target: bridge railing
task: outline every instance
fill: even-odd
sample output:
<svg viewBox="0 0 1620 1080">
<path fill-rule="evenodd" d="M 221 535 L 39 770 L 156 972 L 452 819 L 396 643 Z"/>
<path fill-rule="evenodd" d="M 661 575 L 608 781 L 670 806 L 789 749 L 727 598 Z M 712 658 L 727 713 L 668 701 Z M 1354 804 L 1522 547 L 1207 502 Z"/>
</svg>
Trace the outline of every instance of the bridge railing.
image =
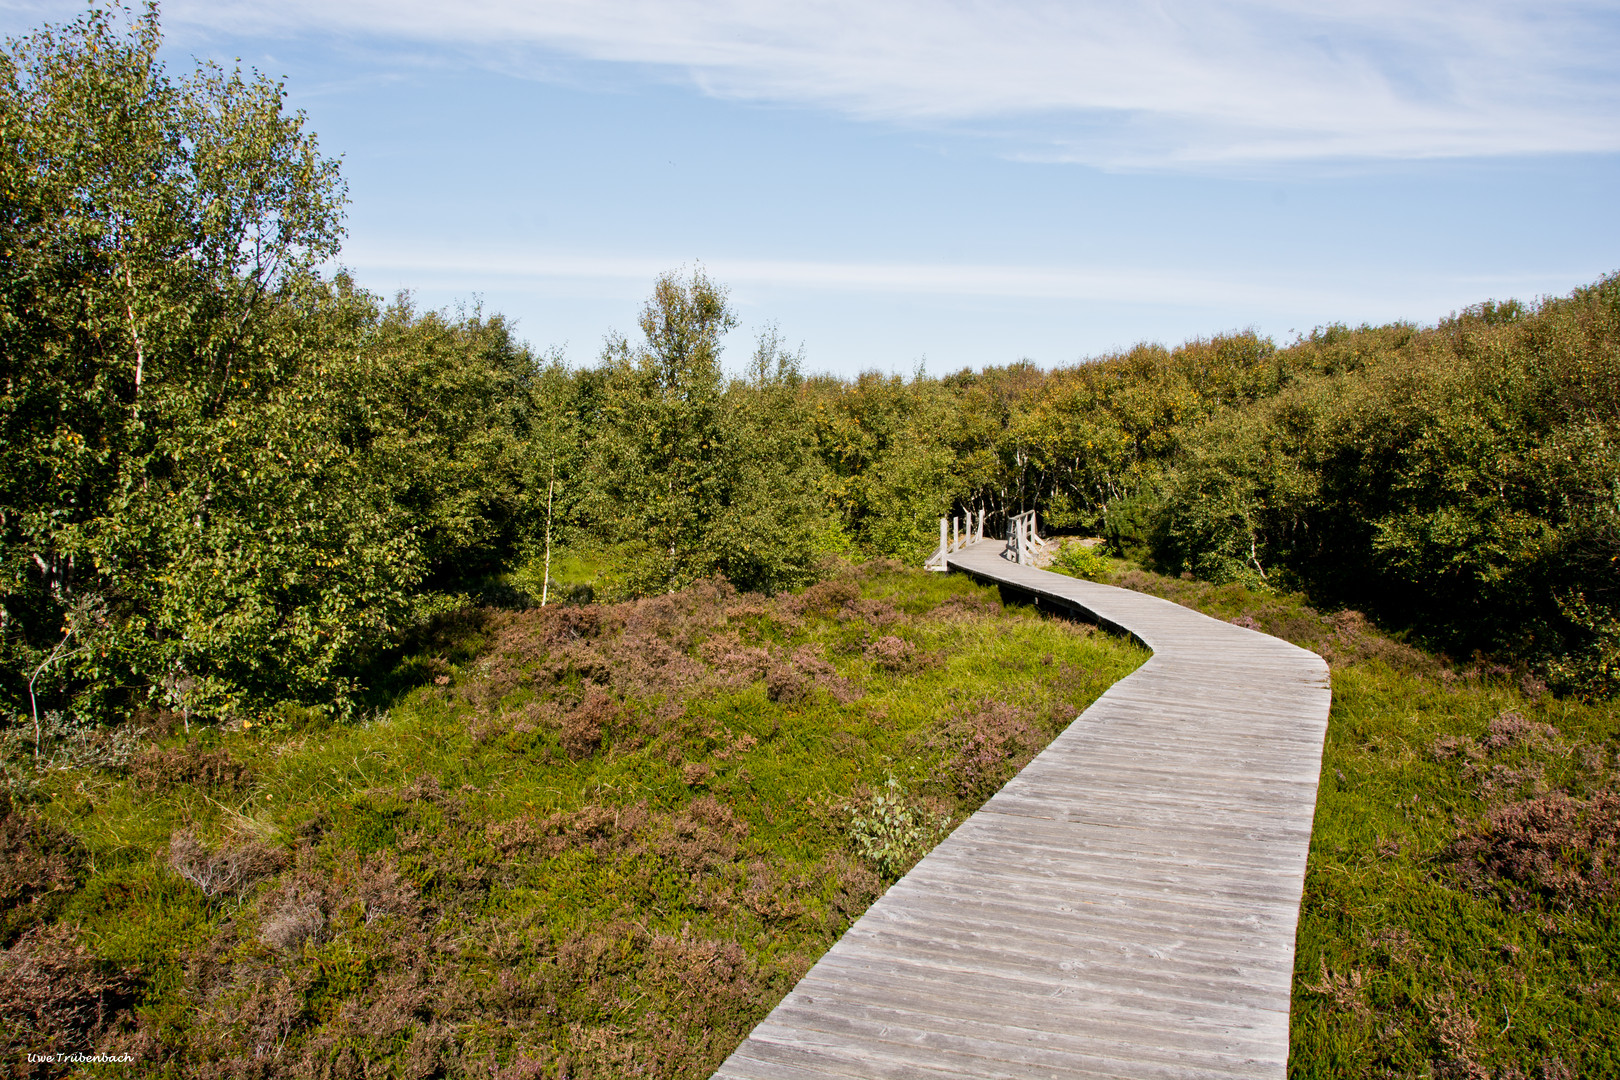
<svg viewBox="0 0 1620 1080">
<path fill-rule="evenodd" d="M 1006 547 L 1003 557 L 1023 565 L 1034 565 L 1037 550 L 1045 548 L 1046 542 L 1036 533 L 1036 511 L 1031 510 L 1024 513 L 1012 516 L 1008 519 L 1006 539 Z"/>
<path fill-rule="evenodd" d="M 940 544 L 925 563 L 925 570 L 946 571 L 948 554 L 984 539 L 987 512 L 981 511 L 976 515 L 970 510 L 966 516 L 966 528 L 961 517 L 940 518 Z M 1032 510 L 1008 518 L 1004 558 L 1023 565 L 1034 565 L 1037 552 L 1045 548 L 1047 543 L 1036 532 L 1036 511 Z"/>
<path fill-rule="evenodd" d="M 971 511 L 967 511 L 965 530 L 962 517 L 940 518 L 940 545 L 925 563 L 925 569 L 942 572 L 948 569 L 946 559 L 950 553 L 982 540 L 987 512 L 981 511 L 976 515 Z"/>
</svg>

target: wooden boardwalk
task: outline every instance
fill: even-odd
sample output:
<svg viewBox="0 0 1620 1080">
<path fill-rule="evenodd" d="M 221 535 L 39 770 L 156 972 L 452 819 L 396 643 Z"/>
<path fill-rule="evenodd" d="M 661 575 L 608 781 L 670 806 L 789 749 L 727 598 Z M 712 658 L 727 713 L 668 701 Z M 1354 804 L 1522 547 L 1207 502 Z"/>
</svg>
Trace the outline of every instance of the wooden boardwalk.
<svg viewBox="0 0 1620 1080">
<path fill-rule="evenodd" d="M 1330 698 L 1326 664 L 1313 653 L 1150 596 L 1061 576 L 1002 560 L 1000 543 L 980 542 L 949 556 L 949 567 L 1034 594 L 1042 606 L 1063 605 L 1138 638 L 1155 653 L 1142 667 L 1109 689 L 1021 772 L 870 907 L 724 1063 L 715 1076 L 740 1080 L 1092 1077 L 1127 1078 L 1284 1077 L 1295 935 Z"/>
</svg>

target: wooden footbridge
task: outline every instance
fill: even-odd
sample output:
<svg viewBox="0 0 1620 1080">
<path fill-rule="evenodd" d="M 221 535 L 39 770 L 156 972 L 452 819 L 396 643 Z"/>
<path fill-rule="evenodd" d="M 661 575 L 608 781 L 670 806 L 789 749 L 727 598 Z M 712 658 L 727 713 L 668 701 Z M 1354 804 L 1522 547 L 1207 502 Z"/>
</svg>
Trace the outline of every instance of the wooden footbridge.
<svg viewBox="0 0 1620 1080">
<path fill-rule="evenodd" d="M 715 1076 L 735 1080 L 810 1080 L 814 1078 L 1279 1078 L 1285 1076 L 1295 936 L 1330 698 L 1326 665 L 1316 654 L 1147 595 L 1053 574 L 1028 566 L 1033 522 L 1003 544 L 971 535 L 940 543 L 944 568 L 963 571 L 1137 638 L 1154 651 L 1148 663 L 1109 689 L 1020 773 L 869 908 L 724 1063 Z"/>
</svg>

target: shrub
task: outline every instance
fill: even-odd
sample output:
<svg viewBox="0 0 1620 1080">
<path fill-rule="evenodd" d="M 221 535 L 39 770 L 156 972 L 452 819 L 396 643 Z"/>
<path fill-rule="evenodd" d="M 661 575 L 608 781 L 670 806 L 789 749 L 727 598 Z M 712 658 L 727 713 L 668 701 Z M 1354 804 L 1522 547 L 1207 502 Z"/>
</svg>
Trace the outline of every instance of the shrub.
<svg viewBox="0 0 1620 1080">
<path fill-rule="evenodd" d="M 298 953 L 305 943 L 317 940 L 325 924 L 325 916 L 321 908 L 319 896 L 306 889 L 295 889 L 282 894 L 263 916 L 260 925 L 260 938 L 267 944 L 289 953 Z"/>
<path fill-rule="evenodd" d="M 0 955 L 0 1031 L 5 1031 L 7 1052 L 13 1056 L 12 1065 L 23 1076 L 46 1076 L 55 1071 L 29 1063 L 26 1055 L 41 1056 L 90 1052 L 101 1036 L 120 1020 L 134 1002 L 140 983 L 139 972 L 99 963 L 78 941 L 72 927 L 61 925 L 31 930 Z"/>
<path fill-rule="evenodd" d="M 15 804 L 9 794 L 0 790 L 0 947 L 8 946 L 27 928 L 52 918 L 70 893 L 79 887 L 85 872 L 88 853 L 75 836 Z"/>
<path fill-rule="evenodd" d="M 129 763 L 131 776 L 139 790 L 155 791 L 180 786 L 199 786 L 239 789 L 251 786 L 255 779 L 254 773 L 247 765 L 234 759 L 228 751 L 222 748 L 207 750 L 195 742 L 184 746 L 165 750 L 153 747 L 135 756 Z"/>
<path fill-rule="evenodd" d="M 848 835 L 858 852 L 872 863 L 880 875 L 890 878 L 898 877 L 922 853 L 934 844 L 950 827 L 949 815 L 932 816 L 906 800 L 903 786 L 890 774 L 885 785 L 873 791 L 866 802 L 854 805 L 849 818 Z"/>
<path fill-rule="evenodd" d="M 912 663 L 914 656 L 914 650 L 910 643 L 894 635 L 885 635 L 872 643 L 866 650 L 868 658 L 879 667 L 889 672 L 898 672 L 906 670 Z"/>
<path fill-rule="evenodd" d="M 1305 587 L 1318 603 L 1353 606 L 1460 652 L 1485 650 L 1543 666 L 1562 689 L 1613 694 L 1620 589 L 1614 586 L 1620 536 L 1614 490 L 1620 429 L 1619 274 L 1506 320 L 1473 308 L 1428 330 L 1396 335 L 1386 328 L 1336 332 L 1332 345 L 1354 347 L 1357 364 L 1301 378 L 1274 396 L 1219 414 L 1190 434 L 1169 475 L 1154 558 L 1173 571 L 1191 570 L 1204 579 Z M 1325 341 L 1303 342 L 1295 349 L 1320 352 Z"/>
<path fill-rule="evenodd" d="M 1539 901 L 1568 909 L 1611 898 L 1620 886 L 1620 793 L 1605 790 L 1585 800 L 1555 791 L 1493 808 L 1480 829 L 1455 841 L 1449 852 L 1465 876 L 1479 885 L 1502 884 L 1511 903 L 1520 907 Z"/>
<path fill-rule="evenodd" d="M 209 897 L 230 893 L 240 897 L 262 880 L 282 870 L 287 865 L 287 857 L 281 850 L 250 840 L 231 840 L 213 849 L 199 841 L 189 829 L 180 829 L 171 835 L 168 850 L 168 863 L 177 874 Z"/>
<path fill-rule="evenodd" d="M 792 703 L 802 700 L 809 694 L 810 682 L 789 664 L 775 664 L 768 671 L 766 677 L 766 689 L 769 700 L 779 703 Z"/>
<path fill-rule="evenodd" d="M 1100 581 L 1105 579 L 1111 575 L 1109 564 L 1098 554 L 1094 547 L 1072 541 L 1064 543 L 1054 558 L 1053 568 L 1078 578 Z"/>
<path fill-rule="evenodd" d="M 945 719 L 930 745 L 948 752 L 941 766 L 944 778 L 959 797 L 977 802 L 994 793 L 1045 744 L 1046 739 L 1021 710 L 1007 703 L 993 700 L 980 702 L 957 711 Z M 1072 718 L 1072 712 L 1062 722 Z"/>
<path fill-rule="evenodd" d="M 618 705 L 611 696 L 593 687 L 588 690 L 584 699 L 563 721 L 560 738 L 563 751 L 574 761 L 591 756 L 602 743 L 604 732 L 611 726 L 618 714 Z"/>
</svg>

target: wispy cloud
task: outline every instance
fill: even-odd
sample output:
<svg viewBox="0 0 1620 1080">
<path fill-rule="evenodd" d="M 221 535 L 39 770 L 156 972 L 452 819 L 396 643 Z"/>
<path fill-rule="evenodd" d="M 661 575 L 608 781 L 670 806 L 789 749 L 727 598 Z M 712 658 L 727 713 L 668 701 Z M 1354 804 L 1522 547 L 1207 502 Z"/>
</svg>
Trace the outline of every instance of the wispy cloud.
<svg viewBox="0 0 1620 1080">
<path fill-rule="evenodd" d="M 1443 305 L 1441 297 L 1458 294 L 1462 279 L 1404 275 L 1386 280 L 1384 289 L 1368 289 L 1364 281 L 1300 280 L 1299 276 L 1181 272 L 1150 268 L 789 260 L 720 257 L 702 262 L 709 276 L 742 292 L 776 289 L 800 291 L 1150 305 L 1166 305 L 1234 311 L 1312 310 L 1333 312 L 1384 309 L 1399 300 L 1403 306 L 1417 299 Z M 379 245 L 354 245 L 345 251 L 344 262 L 365 277 L 406 274 L 412 282 L 455 289 L 474 282 L 485 288 L 540 287 L 552 293 L 557 283 L 599 283 L 608 292 L 640 297 L 658 274 L 682 266 L 682 259 L 660 256 L 492 250 L 391 248 Z M 1472 276 L 1459 294 L 1471 297 L 1481 289 L 1499 296 L 1533 296 L 1544 287 L 1543 278 Z"/>
<path fill-rule="evenodd" d="M 1199 167 L 1312 159 L 1410 158 L 1615 151 L 1620 141 L 1620 15 L 1612 3 L 1589 0 L 1343 0 L 1333 6 L 1302 0 L 1174 0 L 1124 5 L 1113 0 L 797 0 L 464 0 L 452 5 L 433 0 L 170 0 L 168 22 L 236 34 L 344 34 L 357 40 L 381 36 L 449 46 L 508 70 L 550 71 L 557 56 L 645 67 L 718 96 L 833 108 L 859 117 L 933 125 L 959 125 L 1016 139 L 1021 153 L 1119 166 Z"/>
<path fill-rule="evenodd" d="M 1274 286 L 1148 271 L 1028 266 L 750 259 L 725 257 L 703 261 L 704 272 L 731 286 L 803 289 L 839 292 L 885 292 L 897 294 L 1150 302 L 1174 295 L 1180 302 L 1220 304 L 1277 297 Z M 594 279 L 645 291 L 657 275 L 680 266 L 682 260 L 652 256 L 608 256 L 578 253 L 522 253 L 413 250 L 350 246 L 343 261 L 362 271 L 403 272 L 506 282 Z"/>
<path fill-rule="evenodd" d="M 724 97 L 826 107 L 867 119 L 960 127 L 1011 139 L 1017 154 L 1117 166 L 1190 167 L 1329 159 L 1393 159 L 1620 151 L 1620 12 L 1611 0 L 1342 0 L 1330 6 L 1313 0 L 839 0 L 563 0 L 169 0 L 163 14 L 171 31 L 282 37 L 342 35 L 354 44 L 405 41 L 520 74 L 554 78 L 559 58 L 632 65 Z M 40 18 L 69 18 L 83 6 L 70 0 L 0 0 L 0 9 Z"/>
</svg>

